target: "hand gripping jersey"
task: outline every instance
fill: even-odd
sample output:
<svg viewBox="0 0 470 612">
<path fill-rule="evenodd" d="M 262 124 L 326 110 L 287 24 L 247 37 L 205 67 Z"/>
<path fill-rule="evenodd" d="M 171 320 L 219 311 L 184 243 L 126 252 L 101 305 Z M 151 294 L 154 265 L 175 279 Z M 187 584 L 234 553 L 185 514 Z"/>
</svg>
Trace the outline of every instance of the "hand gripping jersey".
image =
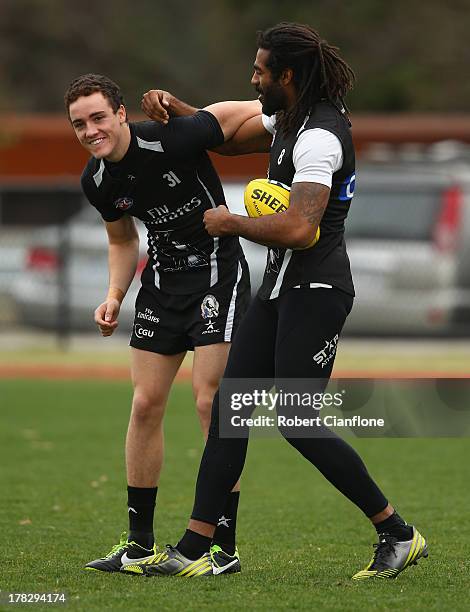
<svg viewBox="0 0 470 612">
<path fill-rule="evenodd" d="M 268 178 L 291 187 L 295 173 L 302 175 L 302 168 L 294 166 L 294 148 L 299 138 L 308 130 L 325 130 L 338 137 L 342 150 L 342 166 L 332 174 L 331 193 L 320 226 L 320 238 L 314 247 L 304 250 L 294 250 L 279 248 L 269 248 L 263 282 L 258 295 L 263 299 L 273 299 L 285 291 L 293 287 L 318 283 L 334 286 L 354 296 L 354 289 L 344 239 L 344 222 L 347 216 L 355 185 L 355 157 L 349 122 L 346 116 L 332 104 L 326 101 L 321 101 L 315 107 L 300 130 L 286 137 L 277 130 L 271 146 Z"/>
<path fill-rule="evenodd" d="M 168 294 L 190 294 L 207 291 L 226 275 L 238 267 L 238 261 L 243 255 L 237 237 L 210 237 L 203 226 L 204 211 L 225 203 L 224 189 L 205 150 L 223 143 L 224 137 L 216 118 L 208 111 L 200 111 L 192 117 L 173 118 L 166 126 L 151 121 L 130 123 L 131 140 L 129 148 L 123 159 L 117 163 L 90 158 L 82 176 L 82 188 L 90 203 L 97 208 L 105 221 L 116 221 L 126 214 L 136 217 L 144 223 L 147 229 L 149 259 L 142 275 L 142 282 L 149 283 Z"/>
</svg>

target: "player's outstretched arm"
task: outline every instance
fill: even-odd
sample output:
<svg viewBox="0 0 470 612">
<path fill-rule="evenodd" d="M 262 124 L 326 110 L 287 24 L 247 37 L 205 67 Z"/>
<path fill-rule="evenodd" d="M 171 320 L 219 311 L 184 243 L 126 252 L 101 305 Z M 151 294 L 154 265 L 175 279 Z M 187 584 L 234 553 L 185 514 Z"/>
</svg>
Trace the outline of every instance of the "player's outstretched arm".
<svg viewBox="0 0 470 612">
<path fill-rule="evenodd" d="M 94 318 L 103 336 L 110 336 L 118 326 L 118 318 L 121 304 L 133 279 L 137 267 L 139 252 L 139 236 L 133 219 L 127 215 L 118 220 L 105 223 L 108 236 L 108 252 L 109 286 L 106 299 L 95 311 Z"/>
<path fill-rule="evenodd" d="M 258 100 L 251 101 L 219 102 L 206 107 L 218 120 L 224 133 L 225 143 L 213 150 L 222 155 L 237 155 L 258 152 L 269 152 L 272 136 L 264 127 L 261 118 L 261 105 Z M 155 89 L 145 93 L 142 99 L 142 109 L 150 119 L 160 123 L 167 124 L 170 117 L 191 116 L 200 110 L 180 100 L 167 91 Z"/>
</svg>

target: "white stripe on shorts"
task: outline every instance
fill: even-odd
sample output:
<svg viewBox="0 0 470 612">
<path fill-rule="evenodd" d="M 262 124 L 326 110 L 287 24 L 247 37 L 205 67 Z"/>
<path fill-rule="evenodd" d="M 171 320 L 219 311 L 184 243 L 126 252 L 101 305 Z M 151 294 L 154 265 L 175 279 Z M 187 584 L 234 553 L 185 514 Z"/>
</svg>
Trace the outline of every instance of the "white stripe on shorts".
<svg viewBox="0 0 470 612">
<path fill-rule="evenodd" d="M 287 249 L 284 255 L 284 257 L 279 274 L 274 287 L 270 295 L 270 300 L 278 297 L 282 283 L 284 279 L 284 274 L 292 256 L 293 250 Z"/>
<path fill-rule="evenodd" d="M 331 289 L 332 287 L 332 285 L 322 283 L 312 282 L 308 284 L 309 288 L 312 288 L 314 289 L 319 288 L 326 288 Z M 296 285 L 298 286 L 294 286 L 293 288 L 301 288 L 301 285 Z M 308 285 L 302 285 L 302 287 L 306 287 Z"/>
<path fill-rule="evenodd" d="M 160 275 L 157 269 L 158 264 L 154 264 L 152 267 L 154 271 L 154 283 L 156 288 L 159 289 L 160 289 Z"/>
<path fill-rule="evenodd" d="M 213 251 L 210 256 L 211 277 L 210 278 L 210 287 L 214 286 L 218 281 L 218 276 L 217 255 L 217 251 L 219 247 L 219 238 L 214 236 L 213 241 L 214 247 Z"/>
<path fill-rule="evenodd" d="M 240 280 L 242 276 L 242 267 L 239 261 L 238 264 L 238 268 L 237 279 L 233 289 L 232 295 L 228 311 L 225 329 L 224 337 L 224 341 L 229 342 L 231 341 L 235 311 L 236 301 L 238 291 L 238 287 Z"/>
</svg>

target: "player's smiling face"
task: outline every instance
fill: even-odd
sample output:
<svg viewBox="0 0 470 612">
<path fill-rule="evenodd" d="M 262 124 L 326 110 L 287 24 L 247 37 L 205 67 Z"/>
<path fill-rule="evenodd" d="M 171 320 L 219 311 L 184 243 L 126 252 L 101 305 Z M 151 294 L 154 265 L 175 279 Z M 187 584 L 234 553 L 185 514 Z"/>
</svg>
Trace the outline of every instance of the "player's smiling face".
<svg viewBox="0 0 470 612">
<path fill-rule="evenodd" d="M 120 106 L 118 110 L 114 112 L 108 99 L 100 92 L 95 92 L 88 96 L 82 96 L 69 105 L 69 117 L 78 139 L 85 149 L 98 159 L 106 158 L 110 161 L 119 161 L 125 154 L 129 145 L 129 130 L 126 120 L 126 112 L 124 106 Z"/>
<path fill-rule="evenodd" d="M 273 80 L 271 70 L 267 67 L 270 51 L 265 49 L 258 49 L 254 65 L 254 73 L 251 82 L 259 95 L 259 99 L 262 105 L 262 110 L 263 114 L 270 116 L 281 110 L 286 108 L 288 104 L 287 96 L 283 85 L 278 81 Z"/>
</svg>

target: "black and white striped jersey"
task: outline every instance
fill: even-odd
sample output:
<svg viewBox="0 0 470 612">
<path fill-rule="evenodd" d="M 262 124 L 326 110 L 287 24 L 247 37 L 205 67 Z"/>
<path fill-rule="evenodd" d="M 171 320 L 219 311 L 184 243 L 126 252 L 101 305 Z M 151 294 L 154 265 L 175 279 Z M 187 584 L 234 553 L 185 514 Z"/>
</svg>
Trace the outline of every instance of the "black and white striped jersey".
<svg viewBox="0 0 470 612">
<path fill-rule="evenodd" d="M 82 175 L 82 188 L 90 203 L 97 208 L 105 221 L 112 222 L 127 214 L 140 219 L 147 227 L 149 261 L 142 275 L 142 281 L 151 282 L 159 289 L 170 294 L 188 294 L 210 290 L 225 274 L 235 270 L 242 253 L 237 237 L 211 237 L 204 228 L 203 217 L 205 210 L 224 204 L 225 199 L 220 180 L 205 150 L 223 143 L 224 137 L 217 119 L 208 111 L 198 111 L 194 116 L 174 118 L 166 125 L 148 121 L 130 124 L 131 140 L 129 148 L 123 159 L 117 163 L 91 158 Z"/>
<path fill-rule="evenodd" d="M 326 101 L 321 101 L 314 108 L 299 131 L 286 136 L 275 129 L 275 118 L 262 117 L 265 128 L 274 134 L 270 155 L 268 178 L 281 183 L 290 188 L 294 182 L 318 182 L 331 188 L 329 200 L 320 224 L 320 239 L 311 249 L 295 250 L 280 248 L 269 248 L 263 282 L 258 295 L 263 299 L 274 299 L 288 289 L 299 286 L 323 287 L 334 286 L 354 296 L 354 289 L 344 238 L 344 223 L 347 216 L 355 185 L 355 156 L 348 117 L 334 105 Z"/>
</svg>

